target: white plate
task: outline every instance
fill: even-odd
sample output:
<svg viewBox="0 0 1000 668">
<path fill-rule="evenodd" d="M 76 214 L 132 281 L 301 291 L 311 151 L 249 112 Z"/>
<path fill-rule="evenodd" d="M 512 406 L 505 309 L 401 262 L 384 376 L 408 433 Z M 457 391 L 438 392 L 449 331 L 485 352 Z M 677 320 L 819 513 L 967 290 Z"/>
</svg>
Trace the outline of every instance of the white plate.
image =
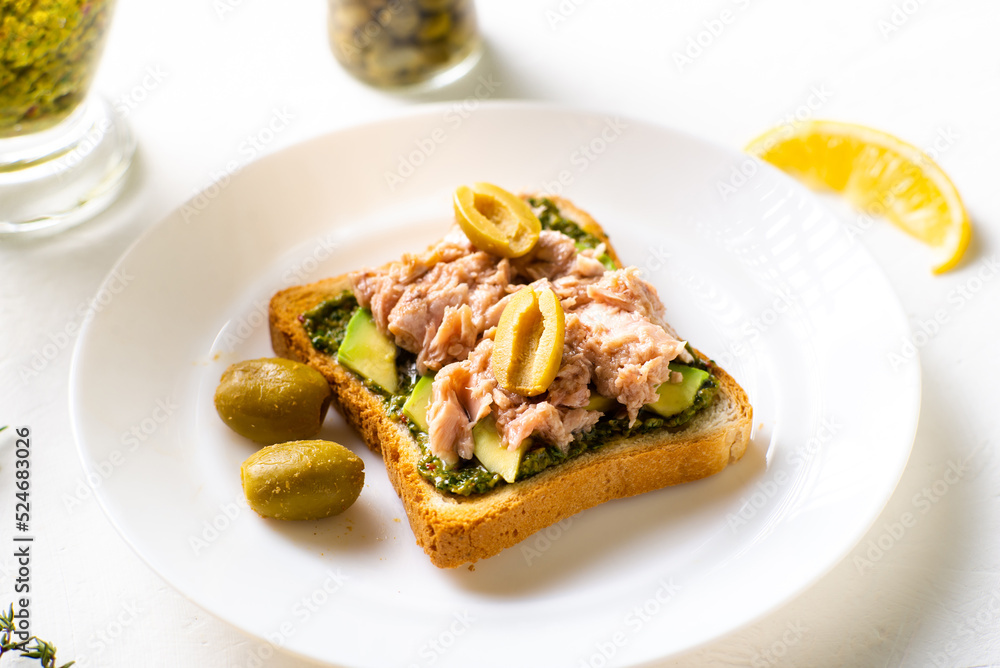
<svg viewBox="0 0 1000 668">
<path fill-rule="evenodd" d="M 124 538 L 167 581 L 213 614 L 288 651 L 348 666 L 510 666 L 511 660 L 549 666 L 633 665 L 667 657 L 732 631 L 790 599 L 826 572 L 856 544 L 888 500 L 910 453 L 918 412 L 919 370 L 915 362 L 894 370 L 887 356 L 908 333 L 906 319 L 881 271 L 814 196 L 787 178 L 737 153 L 659 126 L 562 109 L 519 104 L 489 104 L 469 114 L 447 106 L 426 107 L 406 116 L 324 136 L 267 157 L 197 198 L 153 228 L 121 259 L 76 347 L 71 386 L 72 415 L 79 448 L 101 503 Z M 745 386 L 755 407 L 754 436 L 743 460 L 710 479 L 603 505 L 565 521 L 470 569 L 437 570 L 417 546 L 381 463 L 333 413 L 321 435 L 342 442 L 364 456 L 368 478 L 360 501 L 344 515 L 319 522 L 284 524 L 260 519 L 246 507 L 239 485 L 238 465 L 255 447 L 228 431 L 214 413 L 212 395 L 221 372 L 232 361 L 269 355 L 265 301 L 279 288 L 395 258 L 441 237 L 449 221 L 453 187 L 477 179 L 512 188 L 562 190 L 605 225 L 625 262 L 641 267 L 659 290 L 676 330 L 718 360 Z M 265 659 L 275 648 L 263 644 L 254 651 Z"/>
</svg>

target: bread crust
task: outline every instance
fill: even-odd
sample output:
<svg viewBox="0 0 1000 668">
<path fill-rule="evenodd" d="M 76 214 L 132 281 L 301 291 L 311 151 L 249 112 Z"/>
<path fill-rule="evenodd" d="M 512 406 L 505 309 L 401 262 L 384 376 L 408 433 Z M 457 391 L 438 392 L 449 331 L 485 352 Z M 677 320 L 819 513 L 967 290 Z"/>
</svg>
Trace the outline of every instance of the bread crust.
<svg viewBox="0 0 1000 668">
<path fill-rule="evenodd" d="M 583 510 L 614 499 L 635 495 L 713 475 L 743 456 L 750 436 L 753 410 L 744 391 L 730 375 L 696 351 L 720 381 L 715 401 L 677 430 L 663 429 L 632 437 L 620 437 L 520 482 L 499 485 L 486 493 L 464 497 L 440 491 L 418 473 L 418 465 L 422 452 L 406 427 L 386 414 L 382 398 L 367 388 L 359 378 L 313 347 L 298 317 L 302 313 L 351 287 L 346 275 L 283 290 L 270 299 L 269 316 L 272 345 L 276 355 L 310 364 L 329 380 L 336 406 L 374 452 L 381 454 L 390 480 L 402 502 L 416 540 L 437 567 L 452 568 L 492 556 L 535 533 Z M 594 220 L 562 198 L 550 197 L 565 215 L 608 242 L 605 233 Z"/>
</svg>

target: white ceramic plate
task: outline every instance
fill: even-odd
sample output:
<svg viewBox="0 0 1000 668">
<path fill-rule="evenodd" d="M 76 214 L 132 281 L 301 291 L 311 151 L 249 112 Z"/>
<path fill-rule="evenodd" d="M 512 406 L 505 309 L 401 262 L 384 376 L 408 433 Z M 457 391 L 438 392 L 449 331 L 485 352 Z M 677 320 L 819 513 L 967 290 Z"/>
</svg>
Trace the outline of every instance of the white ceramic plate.
<svg viewBox="0 0 1000 668">
<path fill-rule="evenodd" d="M 167 581 L 213 614 L 288 651 L 347 666 L 473 666 L 546 665 L 634 665 L 662 659 L 732 631 L 790 599 L 826 572 L 854 546 L 885 505 L 908 459 L 918 415 L 919 370 L 915 362 L 893 370 L 887 356 L 908 333 L 905 317 L 881 271 L 814 196 L 779 173 L 731 151 L 653 124 L 562 109 L 518 104 L 490 104 L 464 116 L 447 106 L 428 107 L 409 115 L 324 136 L 258 161 L 157 224 L 123 257 L 102 294 L 100 308 L 79 339 L 72 372 L 71 405 L 80 452 L 101 503 L 124 538 Z M 606 226 L 624 262 L 641 267 L 659 290 L 675 328 L 727 368 L 745 386 L 755 407 L 754 434 L 744 459 L 713 478 L 589 509 L 470 569 L 437 570 L 417 546 L 381 463 L 333 413 L 321 436 L 344 443 L 365 458 L 368 479 L 359 502 L 339 518 L 303 523 L 266 522 L 248 509 L 240 491 L 238 468 L 255 446 L 228 431 L 213 412 L 213 388 L 229 362 L 270 355 L 265 304 L 276 289 L 392 259 L 441 237 L 451 216 L 450 194 L 457 185 L 478 179 L 518 188 L 561 190 Z M 251 651 L 265 658 L 275 649 L 264 643 Z"/>
</svg>

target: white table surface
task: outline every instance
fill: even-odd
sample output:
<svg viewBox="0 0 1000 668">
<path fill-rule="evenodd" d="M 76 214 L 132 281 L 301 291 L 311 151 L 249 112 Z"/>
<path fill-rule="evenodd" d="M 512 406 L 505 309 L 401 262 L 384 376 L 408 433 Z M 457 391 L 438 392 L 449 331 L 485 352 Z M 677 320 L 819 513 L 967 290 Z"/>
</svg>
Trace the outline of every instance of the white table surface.
<svg viewBox="0 0 1000 668">
<path fill-rule="evenodd" d="M 259 153 L 268 153 L 338 128 L 391 115 L 425 101 L 462 100 L 473 94 L 479 75 L 498 82 L 493 98 L 550 101 L 637 117 L 686 130 L 734 148 L 797 112 L 880 127 L 921 146 L 945 145 L 938 159 L 959 187 L 975 225 L 974 243 L 959 270 L 933 278 L 926 250 L 886 225 L 873 226 L 861 239 L 886 271 L 915 329 L 943 312 L 944 322 L 919 351 L 924 383 L 920 424 L 910 461 L 893 498 L 862 543 L 837 567 L 786 607 L 668 664 L 684 666 L 1000 666 L 1000 469 L 993 450 L 1000 444 L 1000 279 L 991 268 L 1000 247 L 1000 199 L 996 198 L 1000 147 L 1000 4 L 986 0 L 843 0 L 821 3 L 786 0 L 722 0 L 706 3 L 653 0 L 478 0 L 488 52 L 471 77 L 433 94 L 402 96 L 381 93 L 353 81 L 331 58 L 326 41 L 325 4 L 319 0 L 279 3 L 256 0 L 120 1 L 96 89 L 125 105 L 140 146 L 138 164 L 125 197 L 97 220 L 48 240 L 0 242 L 0 424 L 30 425 L 33 438 L 33 631 L 57 645 L 61 662 L 76 658 L 79 666 L 243 666 L 262 645 L 184 599 L 146 566 L 116 533 L 93 498 L 70 504 L 84 478 L 68 418 L 67 382 L 75 334 L 84 308 L 117 258 L 151 225 L 188 199 L 231 162 L 251 158 L 247 142 L 279 111 L 293 118 Z M 10 599 L 13 439 L 10 430 L 0 437 L 1 603 Z M 708 46 L 681 67 L 676 58 L 698 36 Z M 276 655 L 266 665 L 282 668 L 304 664 L 295 657 Z M 715 37 L 705 31 L 725 10 L 729 21 Z M 22 373 L 34 360 L 42 367 L 34 376 Z M 904 516 L 916 518 L 903 532 L 896 527 Z M 854 214 L 839 208 L 846 223 Z M 961 476 L 947 473 L 961 463 Z"/>
</svg>

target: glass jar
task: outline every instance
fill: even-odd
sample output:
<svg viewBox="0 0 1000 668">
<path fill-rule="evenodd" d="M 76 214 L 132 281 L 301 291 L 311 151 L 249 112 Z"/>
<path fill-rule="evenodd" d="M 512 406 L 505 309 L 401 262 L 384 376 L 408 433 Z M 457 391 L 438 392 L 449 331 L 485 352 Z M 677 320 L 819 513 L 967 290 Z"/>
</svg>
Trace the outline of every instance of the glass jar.
<svg viewBox="0 0 1000 668">
<path fill-rule="evenodd" d="M 87 97 L 103 48 L 115 0 L 0 0 L 0 234 L 24 232 L 65 226 L 85 219 L 107 206 L 121 188 L 134 151 L 134 140 L 124 123 L 113 117 L 107 103 Z"/>
<path fill-rule="evenodd" d="M 369 84 L 385 88 L 422 87 L 439 86 L 459 78 L 473 66 L 482 50 L 472 0 L 329 0 L 329 32 L 331 48 L 336 58 L 352 75 Z"/>
</svg>

